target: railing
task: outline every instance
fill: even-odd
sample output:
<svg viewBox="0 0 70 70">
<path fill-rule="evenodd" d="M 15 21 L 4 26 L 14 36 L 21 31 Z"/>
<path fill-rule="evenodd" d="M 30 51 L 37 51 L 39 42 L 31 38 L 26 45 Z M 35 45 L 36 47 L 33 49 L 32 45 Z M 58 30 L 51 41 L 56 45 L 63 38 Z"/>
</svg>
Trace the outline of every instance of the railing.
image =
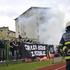
<svg viewBox="0 0 70 70">
<path fill-rule="evenodd" d="M 13 61 L 17 60 L 21 59 L 19 60 L 23 59 L 24 61 L 25 58 L 29 58 L 34 59 L 37 57 L 41 57 L 46 56 L 46 58 L 48 54 L 49 55 L 50 50 L 53 55 L 54 53 L 54 48 L 53 48 L 54 46 L 53 45 L 41 44 L 31 44 L 23 43 L 23 42 L 19 45 L 17 49 L 16 49 L 12 51 L 14 52 L 10 51 L 10 41 L 6 40 L 4 42 L 4 47 L 2 48 L 0 48 L 0 57 L 1 55 L 0 61 L 5 61 L 3 60 L 8 61 L 10 61 L 15 60 Z M 55 59 L 55 62 L 53 63 L 57 62 L 58 58 L 55 58 L 54 57 L 53 62 L 54 60 Z M 52 49 L 50 49 L 51 47 Z M 60 60 L 60 59 L 59 58 L 59 60 Z"/>
</svg>

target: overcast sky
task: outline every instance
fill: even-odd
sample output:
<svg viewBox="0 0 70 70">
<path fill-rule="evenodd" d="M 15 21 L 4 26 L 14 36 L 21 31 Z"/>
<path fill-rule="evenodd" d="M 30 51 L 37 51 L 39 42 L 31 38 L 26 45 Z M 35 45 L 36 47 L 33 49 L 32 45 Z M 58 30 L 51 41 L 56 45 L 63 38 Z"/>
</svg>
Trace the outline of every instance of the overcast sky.
<svg viewBox="0 0 70 70">
<path fill-rule="evenodd" d="M 70 0 L 0 0 L 0 27 L 5 26 L 9 26 L 9 29 L 15 31 L 15 23 L 14 19 L 24 12 L 25 11 L 32 6 L 36 6 L 37 8 L 37 6 L 40 7 L 49 7 L 54 9 L 58 9 L 64 13 L 65 15 L 65 21 L 68 21 L 70 18 Z"/>
</svg>

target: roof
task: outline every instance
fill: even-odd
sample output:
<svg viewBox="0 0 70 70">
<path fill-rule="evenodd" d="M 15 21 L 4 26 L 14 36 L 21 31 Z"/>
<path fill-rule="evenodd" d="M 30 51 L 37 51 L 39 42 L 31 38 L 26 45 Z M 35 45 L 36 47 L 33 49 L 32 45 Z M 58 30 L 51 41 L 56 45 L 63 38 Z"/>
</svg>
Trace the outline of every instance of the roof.
<svg viewBox="0 0 70 70">
<path fill-rule="evenodd" d="M 7 27 L 0 27 L 0 29 L 10 29 Z"/>
<path fill-rule="evenodd" d="M 9 30 L 9 32 L 10 32 L 17 33 L 14 31 Z"/>
<path fill-rule="evenodd" d="M 9 27 L 3 27 L 5 26 L 1 27 L 0 28 L 1 29 L 7 29 L 11 32 L 14 32 L 15 34 L 15 31 L 9 30 Z"/>
<path fill-rule="evenodd" d="M 17 18 L 23 15 L 29 11 L 33 9 L 50 9 L 47 7 L 30 7 L 30 8 L 20 15 L 16 18 L 15 19 L 15 20 L 19 19 Z"/>
</svg>

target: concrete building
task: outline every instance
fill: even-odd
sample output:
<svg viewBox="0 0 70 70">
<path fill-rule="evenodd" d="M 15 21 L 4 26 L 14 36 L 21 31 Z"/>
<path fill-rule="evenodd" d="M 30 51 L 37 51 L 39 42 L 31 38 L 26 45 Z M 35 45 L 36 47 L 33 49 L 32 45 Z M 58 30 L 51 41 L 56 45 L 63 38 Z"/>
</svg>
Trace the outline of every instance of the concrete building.
<svg viewBox="0 0 70 70">
<path fill-rule="evenodd" d="M 15 39 L 16 37 L 16 32 L 9 30 L 9 39 Z"/>
<path fill-rule="evenodd" d="M 41 43 L 43 43 L 54 44 L 54 45 L 58 43 L 61 37 L 63 29 L 63 25 L 65 25 L 61 23 L 63 23 L 63 13 L 61 13 L 61 12 L 57 10 L 56 12 L 56 10 L 52 10 L 51 8 L 37 7 L 32 7 L 30 8 L 18 17 L 15 19 L 16 31 L 16 36 L 17 38 L 20 34 L 23 38 L 27 38 L 26 37 L 30 39 L 33 39 L 40 42 Z"/>
<path fill-rule="evenodd" d="M 13 31 L 9 30 L 9 28 L 7 27 L 0 27 L 0 39 L 9 40 L 15 38 L 16 38 L 16 33 Z"/>
<path fill-rule="evenodd" d="M 49 8 L 33 7 L 30 8 L 18 17 L 15 19 L 16 29 L 16 36 L 17 38 L 19 34 L 20 35 L 24 38 L 26 38 L 26 37 L 30 39 L 33 39 L 39 41 L 39 24 L 42 24 L 44 21 L 45 13 L 47 13 L 47 11 Z"/>
</svg>

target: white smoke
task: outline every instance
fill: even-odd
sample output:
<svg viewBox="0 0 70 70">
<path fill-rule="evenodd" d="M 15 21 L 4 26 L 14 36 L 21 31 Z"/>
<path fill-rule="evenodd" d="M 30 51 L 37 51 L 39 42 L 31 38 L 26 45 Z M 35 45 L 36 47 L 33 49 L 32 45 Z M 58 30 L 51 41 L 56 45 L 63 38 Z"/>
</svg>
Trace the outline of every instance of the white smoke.
<svg viewBox="0 0 70 70">
<path fill-rule="evenodd" d="M 55 9 L 51 9 L 48 11 L 49 12 L 45 14 L 45 18 L 46 18 L 45 22 L 42 24 L 40 24 L 39 31 L 40 29 L 39 34 L 39 38 L 42 43 L 53 44 L 58 44 L 60 40 L 62 33 L 63 35 L 64 27 L 64 13 L 59 10 Z M 47 20 L 47 18 L 48 18 L 48 19 Z"/>
<path fill-rule="evenodd" d="M 25 32 L 25 27 L 26 27 L 27 29 L 26 28 L 27 31 L 29 34 L 30 32 L 28 32 L 28 30 L 27 30 L 28 28 L 27 27 L 29 27 L 29 26 L 30 24 L 34 26 L 37 26 L 34 24 L 38 23 L 39 26 L 36 27 L 36 30 L 38 27 L 39 31 L 38 30 L 37 34 L 39 37 L 39 41 L 42 43 L 51 44 L 55 44 L 53 45 L 58 44 L 59 44 L 59 42 L 63 33 L 64 33 L 64 28 L 66 27 L 64 27 L 66 22 L 68 21 L 70 17 L 67 16 L 70 15 L 66 13 L 69 13 L 69 9 L 68 7 L 65 12 L 65 8 L 63 6 L 58 6 L 58 8 L 49 8 L 51 9 L 44 8 L 32 9 L 29 14 L 28 12 L 27 15 L 24 16 L 23 14 L 22 16 L 18 18 L 19 24 L 19 28 L 20 32 L 24 32 L 21 30 L 24 30 Z M 23 24 L 25 26 L 24 28 L 23 29 Z M 30 27 L 29 30 L 30 28 L 30 31 L 32 31 Z M 20 24 L 21 22 L 21 26 Z"/>
</svg>

